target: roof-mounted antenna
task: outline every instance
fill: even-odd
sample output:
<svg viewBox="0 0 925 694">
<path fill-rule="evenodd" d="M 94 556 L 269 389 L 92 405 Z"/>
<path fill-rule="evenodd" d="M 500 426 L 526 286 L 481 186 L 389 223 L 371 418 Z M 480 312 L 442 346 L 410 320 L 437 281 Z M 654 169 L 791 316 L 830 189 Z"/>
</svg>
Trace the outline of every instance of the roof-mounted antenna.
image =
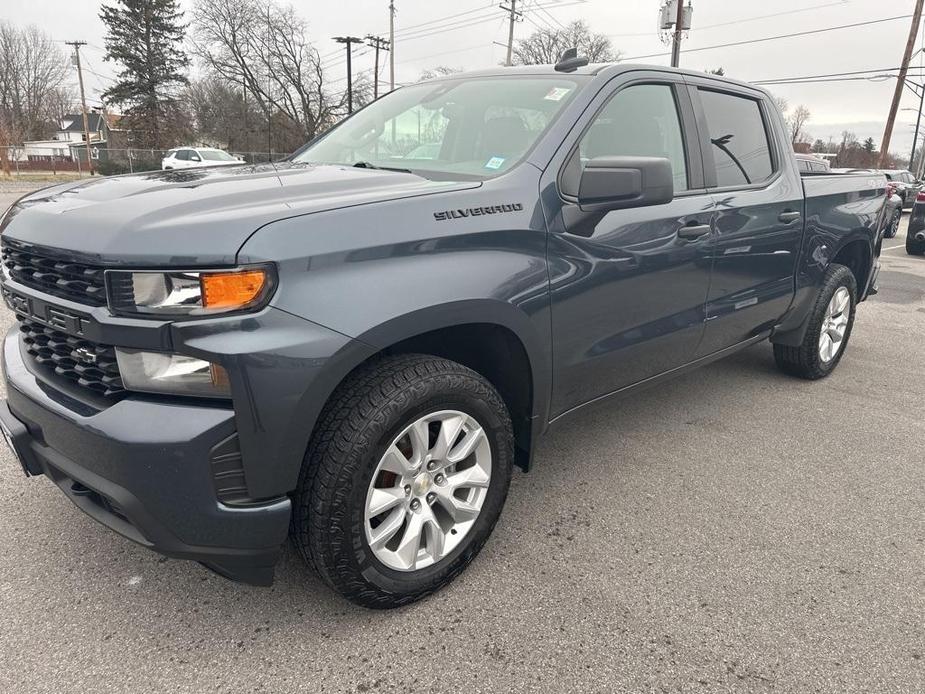
<svg viewBox="0 0 925 694">
<path fill-rule="evenodd" d="M 578 52 L 576 46 L 565 50 L 561 55 L 554 69 L 560 72 L 571 72 L 579 68 L 589 64 L 589 59 L 584 56 L 578 56 Z"/>
</svg>

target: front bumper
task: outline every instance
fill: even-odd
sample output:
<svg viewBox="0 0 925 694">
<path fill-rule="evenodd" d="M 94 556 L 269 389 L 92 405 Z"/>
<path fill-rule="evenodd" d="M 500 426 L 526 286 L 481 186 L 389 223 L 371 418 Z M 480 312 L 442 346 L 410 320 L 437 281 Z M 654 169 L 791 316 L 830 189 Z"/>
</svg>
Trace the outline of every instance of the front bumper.
<svg viewBox="0 0 925 694">
<path fill-rule="evenodd" d="M 240 506 L 221 504 L 216 497 L 214 448 L 224 453 L 237 436 L 234 411 L 230 406 L 131 396 L 101 409 L 68 394 L 42 374 L 30 369 L 15 328 L 4 341 L 2 362 L 8 389 L 8 401 L 0 401 L 0 419 L 10 436 L 28 474 L 45 474 L 82 510 L 119 534 L 168 556 L 198 561 L 228 578 L 258 585 L 271 584 L 274 566 L 287 535 L 291 506 L 289 498 L 284 496 Z"/>
</svg>

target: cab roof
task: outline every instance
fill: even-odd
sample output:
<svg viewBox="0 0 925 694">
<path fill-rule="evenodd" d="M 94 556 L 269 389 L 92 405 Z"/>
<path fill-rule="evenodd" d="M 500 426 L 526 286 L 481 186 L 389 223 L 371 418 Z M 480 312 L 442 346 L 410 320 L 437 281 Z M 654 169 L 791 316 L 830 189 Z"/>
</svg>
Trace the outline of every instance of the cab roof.
<svg viewBox="0 0 925 694">
<path fill-rule="evenodd" d="M 645 63 L 593 63 L 567 72 L 556 70 L 554 65 L 550 64 L 515 66 L 502 66 L 435 77 L 434 80 L 464 79 L 476 77 L 488 77 L 518 75 L 568 78 L 578 76 L 585 80 L 601 77 L 608 79 L 621 73 L 639 70 L 647 70 L 672 73 L 738 86 L 767 93 L 764 89 L 747 82 L 700 71 Z"/>
</svg>

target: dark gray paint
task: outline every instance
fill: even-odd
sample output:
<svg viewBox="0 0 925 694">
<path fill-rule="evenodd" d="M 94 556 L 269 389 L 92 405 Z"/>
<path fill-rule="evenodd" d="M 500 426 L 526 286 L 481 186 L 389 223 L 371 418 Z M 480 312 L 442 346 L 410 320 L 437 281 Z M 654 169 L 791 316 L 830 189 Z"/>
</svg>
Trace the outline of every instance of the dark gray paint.
<svg viewBox="0 0 925 694">
<path fill-rule="evenodd" d="M 787 148 L 781 122 L 765 92 L 727 80 L 660 68 L 619 65 L 578 70 L 579 91 L 521 164 L 502 176 L 481 181 L 431 182 L 412 175 L 338 166 L 266 165 L 134 175 L 59 186 L 27 196 L 5 223 L 4 235 L 44 247 L 50 253 L 118 267 L 204 267 L 256 262 L 275 262 L 280 284 L 268 307 L 254 314 L 175 322 L 117 317 L 6 282 L 7 288 L 35 301 L 49 301 L 86 320 L 88 338 L 121 346 L 178 351 L 220 362 L 232 378 L 233 401 L 228 405 L 132 394 L 114 406 L 38 376 L 19 356 L 18 339 L 7 340 L 4 364 L 10 389 L 10 410 L 0 412 L 57 479 L 64 469 L 125 499 L 147 542 L 168 553 L 199 558 L 231 576 L 264 583 L 289 516 L 289 500 L 314 423 L 331 393 L 350 371 L 379 351 L 424 333 L 465 324 L 495 325 L 522 346 L 529 368 L 531 401 L 525 413 L 525 456 L 550 420 L 614 393 L 652 383 L 768 336 L 779 341 L 797 341 L 826 267 L 847 243 L 863 243 L 872 266 L 878 253 L 885 181 L 879 176 L 816 176 L 802 182 Z M 558 188 L 565 162 L 600 107 L 620 88 L 647 80 L 672 84 L 680 107 L 691 187 L 664 204 L 588 214 Z M 697 87 L 705 84 L 760 97 L 775 138 L 779 172 L 770 182 L 740 189 L 717 190 L 710 181 L 708 145 L 699 136 Z M 215 502 L 205 451 L 234 430 L 239 434 L 252 508 L 232 509 Z M 438 221 L 435 212 L 510 205 L 511 211 Z M 490 74 L 549 74 L 549 68 L 531 67 Z M 787 211 L 800 213 L 801 220 L 780 221 Z M 689 226 L 707 229 L 686 237 Z"/>
</svg>

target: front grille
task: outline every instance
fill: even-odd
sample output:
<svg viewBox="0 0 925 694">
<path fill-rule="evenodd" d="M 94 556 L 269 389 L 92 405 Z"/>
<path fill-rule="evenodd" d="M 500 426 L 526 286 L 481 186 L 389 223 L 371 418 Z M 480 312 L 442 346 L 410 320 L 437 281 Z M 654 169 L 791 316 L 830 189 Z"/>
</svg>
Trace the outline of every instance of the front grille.
<svg viewBox="0 0 925 694">
<path fill-rule="evenodd" d="M 106 304 L 106 297 L 104 281 L 104 268 L 75 262 L 66 259 L 58 258 L 38 252 L 31 246 L 4 238 L 0 252 L 0 259 L 11 279 L 22 284 L 53 295 L 69 299 L 86 305 L 101 306 Z"/>
<path fill-rule="evenodd" d="M 55 374 L 75 381 L 79 384 L 105 396 L 116 395 L 124 391 L 115 353 L 114 347 L 67 335 L 23 316 L 17 315 L 20 325 L 20 329 L 27 351 L 39 365 L 53 370 Z"/>
</svg>

